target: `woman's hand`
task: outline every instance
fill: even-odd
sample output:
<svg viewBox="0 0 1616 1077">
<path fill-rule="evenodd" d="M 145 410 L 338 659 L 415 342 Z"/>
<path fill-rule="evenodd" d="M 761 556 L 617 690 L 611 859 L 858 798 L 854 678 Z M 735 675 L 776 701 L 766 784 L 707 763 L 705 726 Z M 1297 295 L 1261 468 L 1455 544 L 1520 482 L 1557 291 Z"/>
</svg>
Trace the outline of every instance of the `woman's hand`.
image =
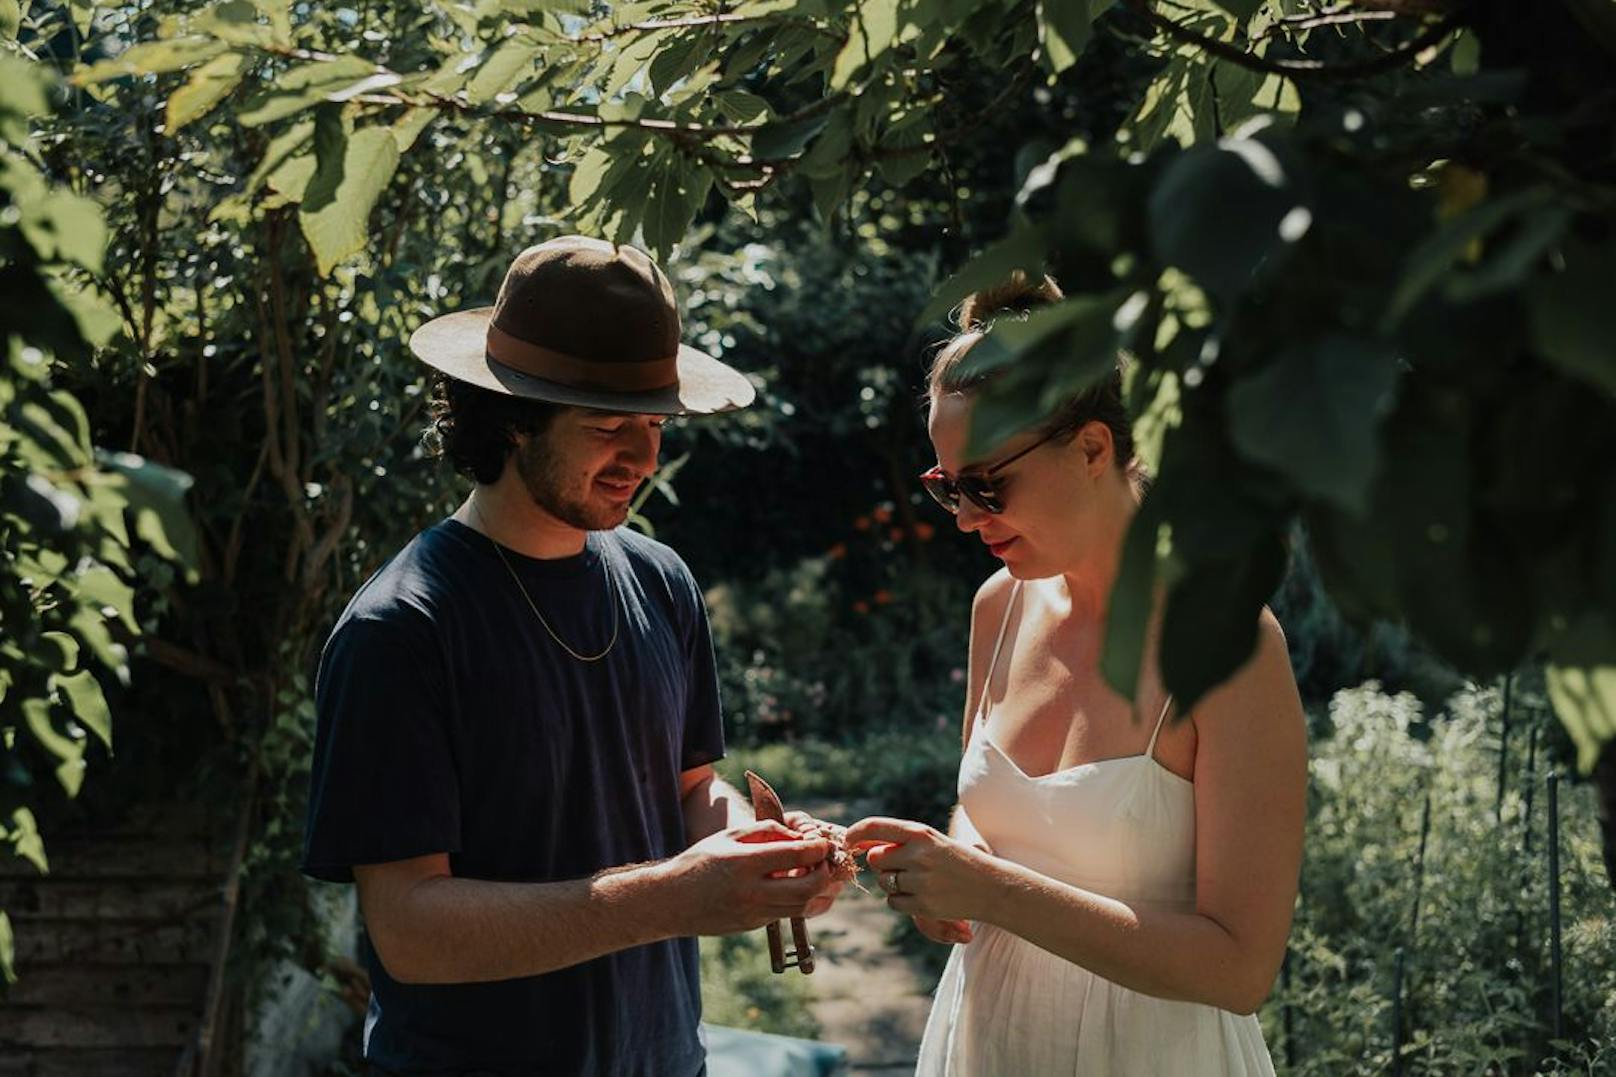
<svg viewBox="0 0 1616 1077">
<path fill-rule="evenodd" d="M 968 921 L 956 919 L 937 919 L 916 915 L 910 917 L 923 936 L 935 942 L 951 945 L 963 945 L 972 941 L 974 934 Z"/>
<path fill-rule="evenodd" d="M 847 832 L 848 847 L 856 853 L 867 850 L 867 863 L 877 874 L 890 908 L 914 916 L 923 934 L 939 942 L 962 942 L 970 940 L 970 928 L 963 921 L 980 919 L 992 884 L 993 858 L 980 848 L 958 841 L 922 823 L 874 816 L 853 825 Z"/>
</svg>

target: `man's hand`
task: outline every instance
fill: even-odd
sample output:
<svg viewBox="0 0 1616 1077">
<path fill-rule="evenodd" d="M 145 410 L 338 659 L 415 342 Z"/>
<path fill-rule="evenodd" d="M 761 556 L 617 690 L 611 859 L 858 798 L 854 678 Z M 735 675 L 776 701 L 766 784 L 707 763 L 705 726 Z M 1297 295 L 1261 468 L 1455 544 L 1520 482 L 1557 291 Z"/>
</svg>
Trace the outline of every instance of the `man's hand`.
<svg viewBox="0 0 1616 1077">
<path fill-rule="evenodd" d="M 820 838 L 804 838 L 782 824 L 768 821 L 723 830 L 698 842 L 664 864 L 682 934 L 723 935 L 747 931 L 778 920 L 809 915 L 810 907 L 832 886 L 826 862 L 833 843 Z"/>
</svg>

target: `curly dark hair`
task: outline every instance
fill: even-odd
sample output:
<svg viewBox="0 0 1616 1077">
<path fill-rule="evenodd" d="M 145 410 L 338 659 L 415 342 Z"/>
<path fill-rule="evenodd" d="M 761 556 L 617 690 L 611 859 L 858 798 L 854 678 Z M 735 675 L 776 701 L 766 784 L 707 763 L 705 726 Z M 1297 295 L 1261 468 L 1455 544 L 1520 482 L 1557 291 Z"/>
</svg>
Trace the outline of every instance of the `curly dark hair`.
<svg viewBox="0 0 1616 1077">
<path fill-rule="evenodd" d="M 455 471 L 483 484 L 497 482 L 515 445 L 515 434 L 541 435 L 567 406 L 497 393 L 439 373 L 433 379 L 428 413 L 429 425 L 423 440 L 433 456 L 450 459 Z"/>
</svg>

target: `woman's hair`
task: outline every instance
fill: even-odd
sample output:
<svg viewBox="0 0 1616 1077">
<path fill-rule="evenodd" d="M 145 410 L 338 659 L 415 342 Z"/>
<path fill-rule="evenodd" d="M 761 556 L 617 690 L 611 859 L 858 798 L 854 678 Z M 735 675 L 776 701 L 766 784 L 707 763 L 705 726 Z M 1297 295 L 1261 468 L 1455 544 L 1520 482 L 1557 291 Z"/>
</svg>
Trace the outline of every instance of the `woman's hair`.
<svg viewBox="0 0 1616 1077">
<path fill-rule="evenodd" d="M 486 485 L 498 480 L 518 434 L 541 435 L 565 406 L 495 392 L 437 373 L 432 384 L 429 408 L 429 425 L 423 439 L 432 455 L 449 459 L 456 471 Z"/>
<path fill-rule="evenodd" d="M 1003 369 L 968 369 L 963 362 L 970 349 L 988 333 L 997 319 L 1008 316 L 1025 319 L 1032 310 L 1059 302 L 1064 296 L 1057 283 L 1047 275 L 1034 280 L 1018 269 L 1002 284 L 974 293 L 965 300 L 958 313 L 959 332 L 943 344 L 934 359 L 928 375 L 928 399 L 944 394 L 972 392 L 1003 374 Z M 1067 398 L 1040 426 L 1040 433 L 1059 433 L 1069 438 L 1090 421 L 1100 421 L 1111 431 L 1117 467 L 1139 487 L 1144 484 L 1143 467 L 1136 457 L 1132 421 L 1123 402 L 1124 357 L 1119 353 L 1114 369 L 1101 383 Z"/>
</svg>

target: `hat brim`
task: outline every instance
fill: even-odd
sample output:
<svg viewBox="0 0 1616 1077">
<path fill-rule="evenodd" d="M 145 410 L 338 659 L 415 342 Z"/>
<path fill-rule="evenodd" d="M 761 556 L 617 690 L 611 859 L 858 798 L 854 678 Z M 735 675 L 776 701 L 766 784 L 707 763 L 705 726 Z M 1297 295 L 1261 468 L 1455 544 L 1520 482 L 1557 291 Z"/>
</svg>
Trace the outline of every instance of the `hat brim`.
<svg viewBox="0 0 1616 1077">
<path fill-rule="evenodd" d="M 649 392 L 618 392 L 577 388 L 530 375 L 491 359 L 486 352 L 487 329 L 494 308 L 486 307 L 445 314 L 422 325 L 412 335 L 408 344 L 417 358 L 449 376 L 495 392 L 554 403 L 612 411 L 651 414 L 714 414 L 743 408 L 754 402 L 756 391 L 747 376 L 696 348 L 680 344 L 677 363 L 678 382 L 673 386 Z"/>
</svg>

